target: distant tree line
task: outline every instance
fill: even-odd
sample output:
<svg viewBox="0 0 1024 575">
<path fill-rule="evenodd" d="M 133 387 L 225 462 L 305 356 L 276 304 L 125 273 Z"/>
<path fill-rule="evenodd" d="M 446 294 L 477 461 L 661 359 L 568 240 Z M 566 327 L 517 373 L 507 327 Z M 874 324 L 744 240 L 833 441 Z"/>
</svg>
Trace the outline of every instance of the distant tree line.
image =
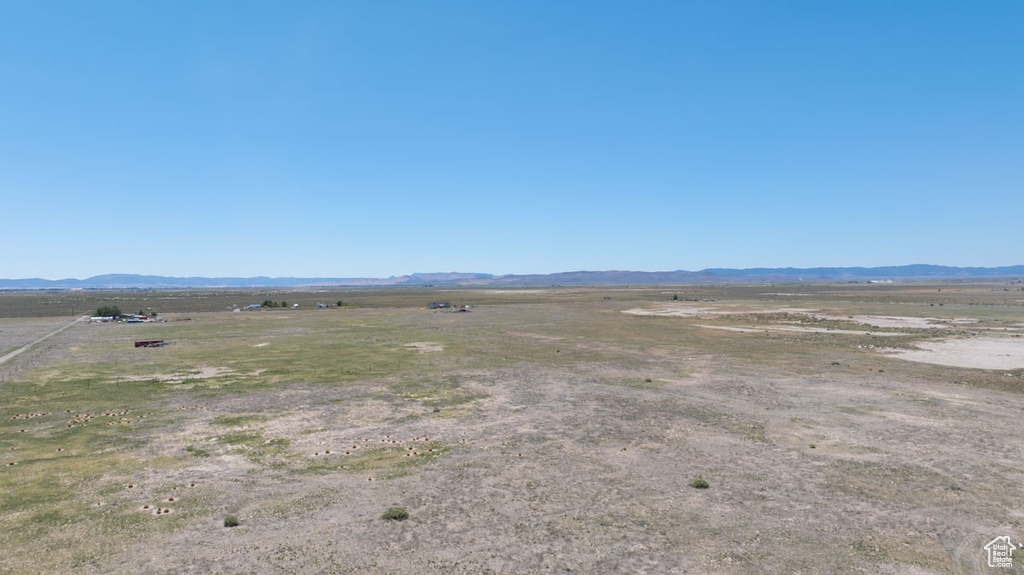
<svg viewBox="0 0 1024 575">
<path fill-rule="evenodd" d="M 266 308 L 287 307 L 287 302 L 283 300 L 279 303 L 271 300 L 265 300 L 261 305 Z"/>
</svg>

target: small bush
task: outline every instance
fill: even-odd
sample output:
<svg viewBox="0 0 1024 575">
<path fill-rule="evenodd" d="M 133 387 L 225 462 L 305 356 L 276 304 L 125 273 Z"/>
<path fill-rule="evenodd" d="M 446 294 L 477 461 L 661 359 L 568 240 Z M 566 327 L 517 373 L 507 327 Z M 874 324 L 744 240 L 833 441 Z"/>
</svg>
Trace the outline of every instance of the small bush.
<svg viewBox="0 0 1024 575">
<path fill-rule="evenodd" d="M 209 451 L 205 449 L 200 448 L 193 446 L 189 446 L 185 448 L 186 452 L 194 456 L 199 457 L 208 457 L 211 455 Z"/>
<path fill-rule="evenodd" d="M 407 511 L 403 508 L 399 507 L 392 507 L 383 512 L 382 518 L 388 520 L 402 521 L 408 519 L 409 515 Z"/>
<path fill-rule="evenodd" d="M 703 479 L 702 475 L 698 475 L 698 477 L 691 482 L 690 486 L 697 489 L 706 489 L 710 487 L 707 481 Z"/>
<path fill-rule="evenodd" d="M 239 526 L 239 521 L 237 517 L 233 515 L 227 515 L 224 520 L 224 526 L 229 528 Z"/>
<path fill-rule="evenodd" d="M 652 381 L 652 379 L 650 378 L 646 378 L 645 381 L 647 383 L 651 383 Z"/>
</svg>

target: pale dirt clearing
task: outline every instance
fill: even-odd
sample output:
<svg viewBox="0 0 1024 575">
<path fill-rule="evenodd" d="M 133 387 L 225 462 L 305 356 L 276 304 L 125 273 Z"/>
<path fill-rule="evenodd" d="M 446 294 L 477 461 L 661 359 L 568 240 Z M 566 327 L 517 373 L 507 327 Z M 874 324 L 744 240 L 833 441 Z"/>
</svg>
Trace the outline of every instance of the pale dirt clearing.
<svg viewBox="0 0 1024 575">
<path fill-rule="evenodd" d="M 772 308 L 732 304 L 722 304 L 702 305 L 673 302 L 652 307 L 623 310 L 626 314 L 649 316 L 680 317 L 695 317 L 713 315 L 770 314 L 795 314 L 812 316 L 821 319 L 857 323 L 882 328 L 945 329 L 975 325 L 980 320 L 973 318 L 956 318 L 946 319 L 930 317 L 891 316 L 869 315 L 818 315 L 819 310 L 806 308 Z M 1014 324 L 1009 328 L 989 328 L 992 329 L 1011 329 L 1018 324 Z"/>
<path fill-rule="evenodd" d="M 443 351 L 444 348 L 442 344 L 434 342 L 414 342 L 412 343 L 404 344 L 404 347 L 414 349 L 421 353 L 438 352 Z"/>
<path fill-rule="evenodd" d="M 525 337 L 543 340 L 548 341 L 558 341 L 566 339 L 560 336 L 553 336 L 533 333 L 523 332 L 515 332 L 509 331 L 508 335 L 520 337 Z"/>
<path fill-rule="evenodd" d="M 1011 370 L 1024 368 L 1024 340 L 1015 338 L 980 337 L 969 339 L 959 339 L 936 342 L 922 342 L 915 344 L 922 349 L 916 350 L 903 350 L 887 354 L 893 357 L 911 361 L 958 367 Z"/>
<path fill-rule="evenodd" d="M 228 376 L 258 376 L 266 370 L 258 370 L 246 373 L 241 373 L 229 368 L 221 367 L 199 367 L 188 373 L 159 374 L 132 376 L 126 376 L 119 378 L 126 381 L 160 381 L 170 383 L 179 383 L 189 380 L 200 380 Z"/>
<path fill-rule="evenodd" d="M 967 318 L 945 319 L 925 317 L 885 316 L 863 315 L 855 315 L 853 316 L 822 316 L 826 319 L 848 321 L 885 328 L 912 328 L 923 329 L 946 328 L 956 325 L 961 325 L 977 323 L 978 319 Z"/>
<path fill-rule="evenodd" d="M 681 317 L 689 317 L 706 315 L 770 314 L 783 313 L 812 313 L 817 310 L 801 308 L 767 308 L 754 306 L 730 305 L 702 306 L 698 305 L 674 304 L 665 304 L 652 308 L 635 308 L 622 311 L 623 313 L 635 315 L 648 316 Z"/>
<path fill-rule="evenodd" d="M 1018 398 L 981 390 L 934 384 L 923 397 L 918 380 L 868 380 L 846 374 L 798 379 L 765 372 L 745 376 L 694 373 L 695 386 L 630 388 L 564 369 L 516 368 L 459 374 L 482 383 L 490 397 L 458 419 L 434 417 L 403 401 L 372 399 L 378 390 L 300 388 L 210 400 L 210 413 L 265 413 L 264 437 L 287 437 L 302 457 L 334 471 L 311 475 L 257 467 L 240 459 L 211 469 L 203 459 L 180 476 L 200 483 L 216 513 L 136 548 L 136 571 L 234 573 L 549 573 L 876 573 L 932 575 L 975 572 L 984 567 L 983 544 L 1004 530 L 1021 444 Z M 425 435 L 451 449 L 432 462 L 390 475 L 380 468 L 341 469 L 330 463 L 356 461 L 365 450 L 378 455 L 383 440 L 398 438 L 400 449 L 420 446 Z M 400 523 L 383 522 L 379 514 L 392 504 L 407 508 L 411 519 Z M 238 514 L 242 526 L 226 530 L 218 523 L 226 512 Z M 698 473 L 710 482 L 710 490 L 695 490 L 688 484 Z M 950 403 L 943 398 L 967 394 L 973 403 Z M 988 413 L 994 405 L 1010 411 Z"/>
<path fill-rule="evenodd" d="M 697 305 L 672 303 L 650 308 L 638 308 L 623 310 L 623 313 L 648 316 L 683 317 L 694 317 L 710 315 L 771 314 L 796 314 L 814 316 L 822 319 L 855 323 L 884 328 L 945 329 L 976 324 L 979 320 L 972 318 L 961 318 L 947 319 L 928 317 L 862 315 L 843 316 L 835 315 L 818 315 L 819 310 L 804 308 L 770 308 L 729 304 Z"/>
<path fill-rule="evenodd" d="M 827 333 L 845 335 L 897 336 L 905 336 L 910 335 L 905 333 L 891 332 L 883 332 L 852 330 L 831 329 L 825 328 L 769 325 L 760 326 L 740 327 L 720 326 L 699 324 L 695 327 L 745 333 L 758 333 L 767 331 L 784 332 L 821 333 Z"/>
</svg>

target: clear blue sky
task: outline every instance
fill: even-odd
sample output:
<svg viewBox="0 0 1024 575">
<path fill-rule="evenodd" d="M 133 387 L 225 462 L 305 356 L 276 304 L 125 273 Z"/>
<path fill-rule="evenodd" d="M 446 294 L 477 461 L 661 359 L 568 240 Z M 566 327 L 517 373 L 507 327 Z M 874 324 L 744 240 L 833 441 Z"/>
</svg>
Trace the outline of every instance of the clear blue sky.
<svg viewBox="0 0 1024 575">
<path fill-rule="evenodd" d="M 0 2 L 0 277 L 80 277 L 113 272 L 169 275 L 371 277 L 438 271 L 541 273 L 582 269 L 695 270 L 708 267 L 865 266 L 923 263 L 988 266 L 1024 264 L 1024 3 L 1012 1 L 623 1 L 155 2 Z"/>
</svg>

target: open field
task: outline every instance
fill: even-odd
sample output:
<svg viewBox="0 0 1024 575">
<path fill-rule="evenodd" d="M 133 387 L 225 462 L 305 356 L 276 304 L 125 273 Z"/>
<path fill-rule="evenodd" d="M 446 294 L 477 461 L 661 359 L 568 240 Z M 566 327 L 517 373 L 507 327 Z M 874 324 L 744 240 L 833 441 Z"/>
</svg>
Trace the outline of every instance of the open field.
<svg viewBox="0 0 1024 575">
<path fill-rule="evenodd" d="M 0 356 L 103 304 L 159 310 L 166 322 L 143 324 L 78 324 L 0 365 L 0 573 L 731 573 L 887 573 L 891 574 L 1022 573 L 1023 554 L 1011 569 L 988 569 L 983 546 L 997 536 L 1024 537 L 1024 296 L 1018 286 L 992 282 L 935 284 L 486 289 L 366 289 L 307 291 L 164 291 L 0 293 Z M 225 308 L 266 300 L 300 303 L 300 308 L 231 313 Z M 432 300 L 472 305 L 470 314 L 426 310 Z M 400 522 L 380 518 L 393 505 L 407 509 L 410 518 Z M 166 339 L 165 348 L 135 348 L 133 340 Z M 309 309 L 342 300 L 346 308 Z M 238 527 L 224 527 L 227 514 L 238 517 Z M 708 489 L 690 487 L 701 476 Z"/>
</svg>

